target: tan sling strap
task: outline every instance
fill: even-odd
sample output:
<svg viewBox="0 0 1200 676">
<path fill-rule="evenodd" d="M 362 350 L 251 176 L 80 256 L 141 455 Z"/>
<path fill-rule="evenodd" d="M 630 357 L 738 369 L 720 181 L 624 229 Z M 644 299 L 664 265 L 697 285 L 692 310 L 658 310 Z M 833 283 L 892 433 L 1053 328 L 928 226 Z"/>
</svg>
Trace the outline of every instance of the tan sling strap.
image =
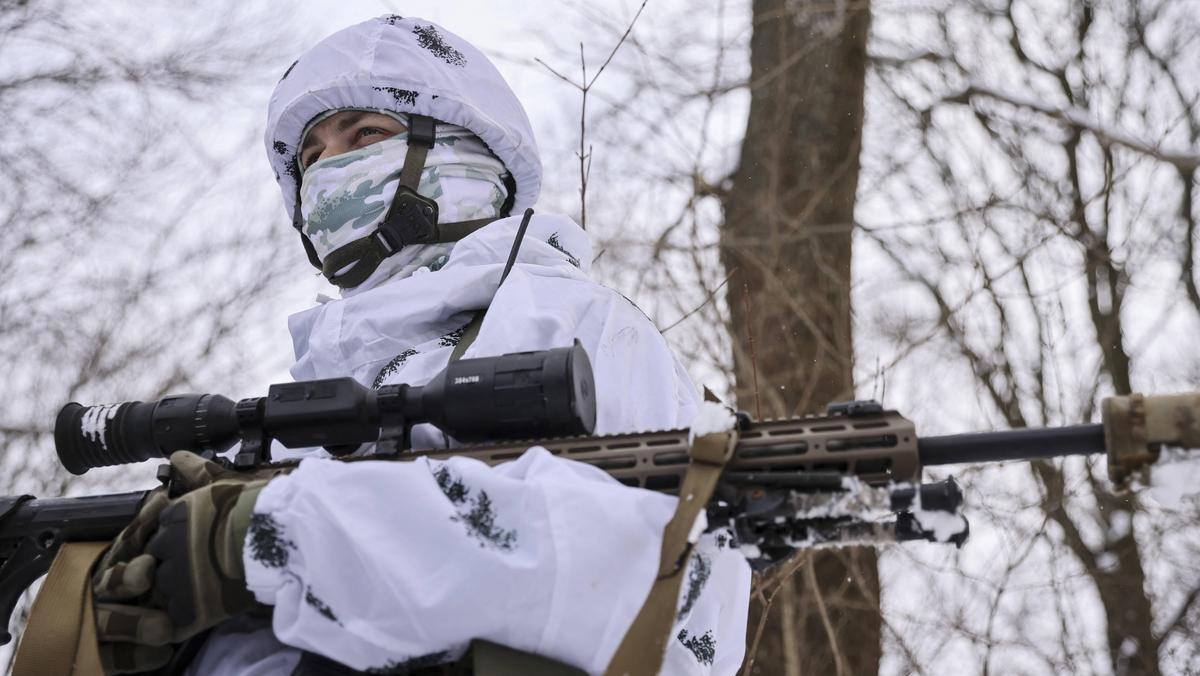
<svg viewBox="0 0 1200 676">
<path fill-rule="evenodd" d="M 403 673 L 411 676 L 586 676 L 582 670 L 548 658 L 480 639 L 472 640 L 467 652 L 456 662 L 425 667 L 416 667 Z M 306 651 L 302 655 L 300 661 L 289 676 L 366 676 L 369 672 L 359 671 L 326 657 Z"/>
<path fill-rule="evenodd" d="M 487 641 L 476 640 L 472 641 L 470 656 L 473 676 L 585 676 L 585 671 L 548 658 Z"/>
<path fill-rule="evenodd" d="M 674 623 L 679 592 L 692 546 L 689 537 L 698 516 L 705 508 L 732 453 L 737 441 L 736 429 L 695 438 L 689 450 L 690 461 L 681 486 L 676 510 L 664 530 L 658 574 L 640 611 L 625 635 L 606 671 L 604 676 L 655 676 L 659 672 Z"/>
<path fill-rule="evenodd" d="M 91 567 L 109 544 L 105 542 L 82 543 L 64 543 L 60 548 L 49 570 L 45 581 L 34 602 L 24 634 L 18 648 L 12 674 L 16 676 L 103 676 L 99 655 L 92 600 Z"/>
<path fill-rule="evenodd" d="M 449 363 L 453 363 L 460 359 L 467 349 L 474 341 L 478 335 L 486 310 L 480 310 L 475 313 L 471 320 L 464 328 L 463 333 L 453 348 L 449 359 Z"/>
</svg>

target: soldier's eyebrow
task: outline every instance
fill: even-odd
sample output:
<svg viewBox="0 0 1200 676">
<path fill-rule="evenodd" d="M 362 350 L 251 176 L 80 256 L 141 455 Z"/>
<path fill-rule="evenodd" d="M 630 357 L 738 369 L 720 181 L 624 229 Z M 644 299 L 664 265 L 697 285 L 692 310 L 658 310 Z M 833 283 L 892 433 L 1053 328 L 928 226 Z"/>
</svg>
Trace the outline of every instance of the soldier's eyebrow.
<svg viewBox="0 0 1200 676">
<path fill-rule="evenodd" d="M 334 133 L 340 133 L 356 123 L 369 113 L 365 111 L 356 111 L 338 119 L 334 124 Z M 306 150 L 316 143 L 314 135 L 310 132 L 303 141 L 301 148 L 301 155 Z"/>
</svg>

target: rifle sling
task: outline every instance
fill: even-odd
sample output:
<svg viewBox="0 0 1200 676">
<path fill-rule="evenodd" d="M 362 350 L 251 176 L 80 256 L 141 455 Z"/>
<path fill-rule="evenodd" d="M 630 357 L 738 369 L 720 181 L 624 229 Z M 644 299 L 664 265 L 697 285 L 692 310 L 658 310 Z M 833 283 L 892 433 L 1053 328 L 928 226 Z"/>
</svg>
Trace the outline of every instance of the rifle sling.
<svg viewBox="0 0 1200 676">
<path fill-rule="evenodd" d="M 49 674 L 79 676 L 104 676 L 99 656 L 92 602 L 91 568 L 109 542 L 62 543 L 49 570 L 46 580 L 34 602 L 24 634 L 18 648 L 12 673 L 16 676 L 40 676 Z"/>
<path fill-rule="evenodd" d="M 453 363 L 460 359 L 477 337 L 486 313 L 487 308 L 476 312 L 472 319 L 465 328 L 463 334 L 455 345 L 447 363 Z M 499 291 L 513 267 L 530 221 L 534 213 L 532 208 L 526 208 L 512 246 L 497 289 Z M 462 224 L 447 224 L 457 226 Z"/>
<path fill-rule="evenodd" d="M 468 651 L 456 662 L 425 667 L 415 667 L 411 670 L 403 672 L 409 676 L 586 676 L 584 671 L 558 661 L 484 640 L 476 639 L 471 641 Z M 305 651 L 296 667 L 288 676 L 366 676 L 369 672 L 359 671 L 316 653 Z"/>
<path fill-rule="evenodd" d="M 470 322 L 464 328 L 464 330 L 457 343 L 453 347 L 448 363 L 453 363 L 459 360 L 465 352 L 476 339 L 486 313 L 486 309 L 475 312 Z"/>
<path fill-rule="evenodd" d="M 733 430 L 696 437 L 689 448 L 690 461 L 681 485 L 676 510 L 664 530 L 658 574 L 641 609 L 628 630 L 605 672 L 605 676 L 654 676 L 659 673 L 675 620 L 679 593 L 693 544 L 689 539 L 697 519 L 705 508 L 727 463 L 732 456 L 737 440 L 737 432 Z"/>
</svg>

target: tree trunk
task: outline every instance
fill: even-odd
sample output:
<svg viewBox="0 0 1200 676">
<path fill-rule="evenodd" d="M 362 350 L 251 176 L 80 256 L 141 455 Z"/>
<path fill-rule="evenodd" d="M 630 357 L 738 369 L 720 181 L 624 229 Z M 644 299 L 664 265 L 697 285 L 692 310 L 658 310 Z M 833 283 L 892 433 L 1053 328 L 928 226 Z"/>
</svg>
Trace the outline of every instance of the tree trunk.
<svg viewBox="0 0 1200 676">
<path fill-rule="evenodd" d="M 828 402 L 853 396 L 850 290 L 851 235 L 859 170 L 867 39 L 870 21 L 869 0 L 832 0 L 820 3 L 754 0 L 751 48 L 751 105 L 738 167 L 723 198 L 722 262 L 732 274 L 727 288 L 738 405 L 758 417 L 787 416 L 820 411 Z M 809 557 L 771 604 L 754 660 L 754 674 L 876 674 L 881 652 L 878 576 L 874 549 L 852 548 L 801 554 Z M 765 609 L 752 606 L 750 637 L 756 634 L 756 617 Z"/>
</svg>

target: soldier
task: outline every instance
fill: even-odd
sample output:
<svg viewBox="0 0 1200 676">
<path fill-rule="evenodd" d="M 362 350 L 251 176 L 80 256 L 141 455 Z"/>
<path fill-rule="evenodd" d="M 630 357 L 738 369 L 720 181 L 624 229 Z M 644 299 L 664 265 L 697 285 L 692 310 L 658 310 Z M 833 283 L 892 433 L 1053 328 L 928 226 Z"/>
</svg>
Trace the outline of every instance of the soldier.
<svg viewBox="0 0 1200 676">
<path fill-rule="evenodd" d="M 503 645 L 547 673 L 603 673 L 656 577 L 663 527 L 675 509 L 675 498 L 621 485 L 602 471 L 533 448 L 513 462 L 491 468 L 472 460 L 340 463 L 311 448 L 296 471 L 272 478 L 234 479 L 208 463 L 177 454 L 172 463 L 197 489 L 174 501 L 157 494 L 99 564 L 94 580 L 101 653 L 109 673 L 152 671 L 170 660 L 196 674 L 375 673 L 446 673 L 472 647 Z M 342 293 L 290 318 L 299 380 L 351 375 L 363 384 L 424 383 L 453 359 L 582 344 L 594 363 L 598 434 L 687 426 L 699 410 L 696 389 L 652 323 L 623 296 L 590 280 L 591 246 L 584 232 L 567 216 L 538 214 L 526 219 L 525 237 L 514 247 L 523 212 L 538 196 L 543 171 L 526 113 L 494 66 L 472 45 L 427 20 L 386 16 L 345 29 L 320 42 L 289 68 L 271 96 L 265 142 L 286 206 L 311 261 Z M 749 579 L 747 562 L 720 532 L 701 535 L 690 555 L 661 674 L 734 674 L 743 658 Z M 432 427 L 414 429 L 414 448 L 452 444 Z M 502 285 L 500 275 L 513 248 L 517 261 Z M 199 651 L 185 656 L 177 646 L 188 640 Z"/>
</svg>

